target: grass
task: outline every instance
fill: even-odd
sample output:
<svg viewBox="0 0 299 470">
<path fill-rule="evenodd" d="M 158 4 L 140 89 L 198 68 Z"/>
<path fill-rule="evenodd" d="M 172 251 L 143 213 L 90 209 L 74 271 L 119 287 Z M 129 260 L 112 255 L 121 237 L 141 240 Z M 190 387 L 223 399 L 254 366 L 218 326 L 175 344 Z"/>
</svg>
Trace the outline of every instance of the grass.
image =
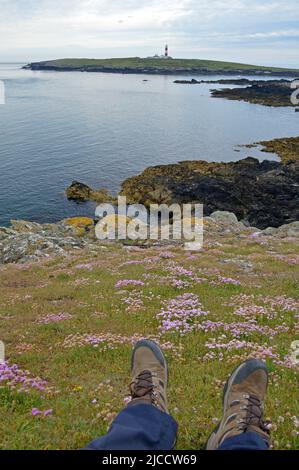
<svg viewBox="0 0 299 470">
<path fill-rule="evenodd" d="M 127 58 L 96 59 L 78 58 L 67 58 L 40 62 L 40 64 L 49 66 L 74 68 L 91 67 L 125 68 L 138 70 L 139 69 L 149 68 L 174 70 L 179 69 L 205 69 L 212 72 L 215 71 L 259 71 L 282 72 L 286 72 L 290 71 L 299 73 L 299 69 L 289 69 L 274 67 L 267 67 L 229 62 L 208 60 L 192 59 L 162 59 L 148 58 L 131 57 Z"/>
<path fill-rule="evenodd" d="M 31 377 L 40 377 L 48 382 L 44 393 L 32 388 L 22 393 L 19 385 L 14 388 L 6 381 L 0 382 L 0 449 L 77 449 L 106 432 L 111 419 L 122 409 L 130 380 L 130 353 L 135 336 L 154 336 L 163 344 L 169 342 L 166 351 L 170 369 L 169 403 L 172 414 L 179 422 L 178 449 L 202 449 L 221 412 L 221 397 L 223 383 L 232 369 L 244 358 L 261 354 L 271 370 L 265 417 L 270 417 L 273 423 L 272 438 L 276 449 L 298 449 L 297 393 L 296 366 L 289 368 L 285 359 L 296 336 L 296 319 L 294 310 L 284 310 L 276 304 L 271 318 L 261 314 L 255 315 L 258 327 L 270 327 L 276 333 L 272 336 L 261 331 L 236 333 L 219 328 L 215 330 L 194 330 L 182 336 L 175 332 L 160 332 L 161 319 L 156 317 L 164 302 L 186 293 L 196 294 L 208 315 L 198 318 L 199 325 L 208 320 L 221 321 L 228 326 L 236 322 L 249 321 L 233 313 L 240 305 L 239 294 L 254 295 L 248 304 L 269 306 L 269 301 L 283 295 L 292 300 L 297 297 L 298 258 L 295 242 L 267 237 L 263 242 L 246 236 L 238 240 L 230 235 L 218 236 L 209 241 L 204 251 L 190 254 L 177 247 L 167 251 L 150 248 L 143 250 L 125 250 L 116 245 L 109 245 L 97 253 L 79 252 L 67 258 L 51 259 L 40 264 L 3 266 L 0 270 L 0 302 L 1 339 L 6 343 L 6 358 L 9 364 L 16 363 L 23 370 L 28 370 Z M 236 337 L 241 341 L 250 341 L 254 348 L 209 349 L 206 343 L 227 344 Z M 54 315 L 61 312 L 69 313 L 71 318 L 57 322 L 42 323 L 45 316 Z M 107 339 L 96 347 L 83 340 L 86 334 L 103 335 Z M 116 282 L 126 279 L 143 280 L 144 285 L 115 288 Z M 207 280 L 198 283 L 187 274 L 178 274 L 182 267 Z M 31 412 L 34 407 L 42 411 L 53 409 L 53 414 L 33 416 Z M 279 364 L 265 352 L 270 346 L 283 362 Z M 219 281 L 219 276 L 232 278 L 241 282 L 235 284 Z M 186 281 L 182 290 L 175 287 L 173 282 L 178 279 Z M 252 268 L 241 267 L 244 262 L 251 262 Z M 278 326 L 286 325 L 286 331 L 278 332 Z M 215 353 L 209 359 L 207 353 Z"/>
</svg>

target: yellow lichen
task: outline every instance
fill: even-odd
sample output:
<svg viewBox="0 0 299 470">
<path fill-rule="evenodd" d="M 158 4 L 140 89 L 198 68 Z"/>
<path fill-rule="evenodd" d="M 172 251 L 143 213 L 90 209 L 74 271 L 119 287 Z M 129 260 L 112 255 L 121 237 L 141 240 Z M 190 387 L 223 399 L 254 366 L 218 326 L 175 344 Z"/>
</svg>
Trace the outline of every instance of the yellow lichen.
<svg viewBox="0 0 299 470">
<path fill-rule="evenodd" d="M 92 218 L 86 217 L 72 217 L 74 218 L 69 218 L 65 220 L 66 225 L 68 225 L 77 228 L 88 228 L 94 226 L 94 222 Z"/>
</svg>

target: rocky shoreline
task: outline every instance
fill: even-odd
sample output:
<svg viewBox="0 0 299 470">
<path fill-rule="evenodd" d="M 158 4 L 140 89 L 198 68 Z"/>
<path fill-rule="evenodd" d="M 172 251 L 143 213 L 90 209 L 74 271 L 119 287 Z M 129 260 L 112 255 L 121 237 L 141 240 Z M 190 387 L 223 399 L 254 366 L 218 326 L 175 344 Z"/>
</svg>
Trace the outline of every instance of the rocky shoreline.
<svg viewBox="0 0 299 470">
<path fill-rule="evenodd" d="M 192 80 L 174 80 L 175 84 L 193 85 L 210 84 L 236 85 L 245 87 L 243 88 L 238 88 L 214 89 L 211 90 L 211 96 L 215 98 L 223 98 L 231 100 L 244 101 L 249 103 L 275 107 L 295 107 L 291 102 L 291 95 L 292 91 L 291 86 L 292 81 L 284 79 L 278 80 L 251 80 L 243 78 L 238 79 L 203 80 L 190 79 Z"/>
<path fill-rule="evenodd" d="M 277 153 L 281 158 L 282 162 L 266 161 L 261 162 L 251 157 L 236 162 L 224 163 L 212 163 L 204 161 L 186 161 L 171 165 L 164 165 L 148 168 L 139 175 L 125 180 L 122 185 L 121 195 L 126 195 L 128 203 L 142 203 L 147 206 L 152 203 L 171 203 L 199 202 L 204 204 L 205 211 L 204 226 L 205 232 L 211 238 L 231 234 L 236 237 L 259 236 L 273 236 L 282 238 L 299 237 L 299 137 L 294 137 L 262 142 L 248 146 L 263 145 L 263 151 Z M 42 224 L 26 221 L 12 221 L 10 227 L 0 227 L 0 264 L 17 263 L 29 263 L 57 256 L 68 256 L 80 250 L 86 250 L 91 254 L 107 248 L 112 242 L 99 241 L 95 235 L 96 219 L 85 217 L 74 217 L 55 223 Z M 115 202 L 115 198 L 105 189 L 95 190 L 75 180 L 66 191 L 69 199 L 82 202 L 92 199 L 98 202 Z M 139 248 L 150 246 L 162 246 L 169 244 L 183 244 L 177 241 L 141 241 L 135 243 Z M 132 242 L 125 240 L 117 244 L 129 250 Z"/>
<path fill-rule="evenodd" d="M 293 107 L 296 109 L 294 105 L 291 101 L 291 97 L 292 91 L 291 86 L 291 82 L 283 80 L 279 81 L 261 81 L 259 82 L 255 81 L 245 88 L 235 88 L 216 90 L 211 90 L 211 96 L 215 98 L 224 98 L 230 100 L 235 100 L 248 102 L 252 104 L 256 104 L 273 107 Z"/>
<path fill-rule="evenodd" d="M 271 226 L 276 227 L 299 220 L 299 137 L 292 137 L 260 142 L 246 146 L 250 148 L 259 145 L 263 146 L 262 151 L 274 153 L 281 157 L 281 162 L 266 160 L 260 163 L 257 159 L 251 157 L 235 162 L 221 163 L 201 161 L 183 161 L 176 164 L 155 166 L 147 168 L 139 175 L 128 178 L 122 183 L 120 195 L 126 196 L 128 204 L 135 203 L 144 205 L 148 207 L 152 204 L 197 203 L 204 204 L 205 215 L 209 215 L 216 210 L 232 212 L 247 225 L 252 225 L 261 229 Z M 114 203 L 116 199 L 105 189 L 94 190 L 82 183 L 74 181 L 66 191 L 67 197 L 71 200 L 82 202 L 90 199 L 99 202 L 109 202 Z"/>
<path fill-rule="evenodd" d="M 212 71 L 206 68 L 177 68 L 171 69 L 159 67 L 160 68 L 152 67 L 131 68 L 127 67 L 109 67 L 105 66 L 91 67 L 70 67 L 66 66 L 62 67 L 53 65 L 36 64 L 32 63 L 22 68 L 35 71 L 46 71 L 67 72 L 71 72 L 75 71 L 79 72 L 128 74 L 159 75 L 212 75 L 227 75 L 227 76 L 239 74 L 254 76 L 280 76 L 284 77 L 286 74 L 290 77 L 297 77 L 299 72 L 277 72 L 254 70 L 248 70 L 236 69 L 232 70 L 218 69 Z"/>
<path fill-rule="evenodd" d="M 152 203 L 181 204 L 191 202 L 204 204 L 205 216 L 217 210 L 233 212 L 238 218 L 246 223 L 263 229 L 269 226 L 277 227 L 284 224 L 299 220 L 299 162 L 290 161 L 285 164 L 266 160 L 261 163 L 256 159 L 250 157 L 240 161 L 228 163 L 211 163 L 203 161 L 186 161 L 171 165 L 164 165 L 148 168 L 140 175 L 129 178 L 122 184 L 121 194 L 127 197 L 128 203 L 140 203 L 148 206 Z"/>
<path fill-rule="evenodd" d="M 188 84 L 192 85 L 199 84 L 211 84 L 234 85 L 244 86 L 249 85 L 258 85 L 262 84 L 273 85 L 278 85 L 291 84 L 292 81 L 286 79 L 274 80 L 253 80 L 245 78 L 233 78 L 214 80 L 197 80 L 193 78 L 189 80 L 176 80 L 172 83 L 179 84 Z"/>
<path fill-rule="evenodd" d="M 263 141 L 256 143 L 263 146 L 262 151 L 266 153 L 274 153 L 278 155 L 283 163 L 286 163 L 290 161 L 295 161 L 299 162 L 299 137 L 292 137 L 288 138 L 283 138 L 275 139 L 268 141 Z"/>
</svg>

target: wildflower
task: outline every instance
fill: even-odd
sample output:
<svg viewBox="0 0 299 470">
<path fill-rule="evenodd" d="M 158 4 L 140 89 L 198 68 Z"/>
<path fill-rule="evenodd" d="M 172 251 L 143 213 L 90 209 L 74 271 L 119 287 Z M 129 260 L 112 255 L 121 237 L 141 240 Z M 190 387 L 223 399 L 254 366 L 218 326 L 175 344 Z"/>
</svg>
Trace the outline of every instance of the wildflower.
<svg viewBox="0 0 299 470">
<path fill-rule="evenodd" d="M 61 312 L 57 314 L 49 314 L 38 320 L 37 319 L 37 323 L 42 324 L 47 324 L 54 323 L 66 320 L 69 320 L 73 318 L 73 317 L 71 314 L 63 312 Z"/>
<path fill-rule="evenodd" d="M 49 409 L 44 411 L 39 410 L 38 408 L 32 408 L 31 412 L 32 416 L 37 416 L 41 415 L 45 417 L 46 417 L 52 414 L 53 413 L 53 409 Z"/>
<path fill-rule="evenodd" d="M 0 384 L 8 387 L 12 389 L 16 389 L 21 392 L 28 392 L 32 389 L 35 389 L 41 392 L 48 392 L 49 388 L 47 382 L 37 377 L 32 377 L 28 371 L 20 369 L 18 365 L 14 364 L 10 365 L 6 360 L 5 362 L 0 362 Z"/>
<path fill-rule="evenodd" d="M 126 396 L 128 397 L 124 397 L 124 402 L 126 406 L 132 399 L 132 397 L 130 396 Z"/>
<path fill-rule="evenodd" d="M 126 279 L 124 280 L 119 280 L 115 285 L 116 288 L 131 286 L 144 286 L 145 284 L 143 281 L 130 279 Z"/>
<path fill-rule="evenodd" d="M 159 314 L 157 314 L 157 318 L 163 320 L 160 328 L 163 332 L 172 331 L 176 331 L 182 334 L 184 334 L 194 329 L 196 325 L 196 320 L 200 317 L 209 313 L 204 311 L 197 295 L 190 293 L 186 293 L 168 301 L 164 302 L 164 306 Z"/>
<path fill-rule="evenodd" d="M 220 284 L 230 284 L 238 286 L 241 285 L 241 282 L 238 280 L 228 277 L 226 277 L 218 276 L 218 280 Z"/>
<path fill-rule="evenodd" d="M 78 347 L 82 347 L 89 345 L 96 348 L 100 347 L 102 351 L 113 350 L 122 345 L 129 345 L 133 346 L 137 341 L 144 339 L 144 336 L 136 334 L 129 336 L 118 335 L 110 333 L 96 334 L 85 334 L 75 333 L 77 334 L 72 334 L 66 337 L 61 346 L 65 348 Z M 178 357 L 180 357 L 180 347 L 175 346 L 174 344 L 168 341 L 164 342 L 161 342 L 159 337 L 151 335 L 149 335 L 147 339 L 151 339 L 160 344 L 163 350 L 167 350 L 172 352 Z M 81 386 L 76 386 L 72 390 L 77 391 L 83 390 Z"/>
</svg>

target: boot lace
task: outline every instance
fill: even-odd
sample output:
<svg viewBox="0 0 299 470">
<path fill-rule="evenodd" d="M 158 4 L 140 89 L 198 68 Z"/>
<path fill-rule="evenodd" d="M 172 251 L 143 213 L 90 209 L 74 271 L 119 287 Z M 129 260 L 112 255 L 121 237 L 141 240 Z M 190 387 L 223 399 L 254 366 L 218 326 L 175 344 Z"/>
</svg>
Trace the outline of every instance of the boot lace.
<svg viewBox="0 0 299 470">
<path fill-rule="evenodd" d="M 153 382 L 154 373 L 149 371 L 142 371 L 139 375 L 135 377 L 133 381 L 131 382 L 130 387 L 132 399 L 150 397 L 154 405 L 158 406 L 159 404 L 157 400 L 156 386 Z"/>
<path fill-rule="evenodd" d="M 240 406 L 240 410 L 245 410 L 247 415 L 237 420 L 238 425 L 238 429 L 241 431 L 246 432 L 250 426 L 255 426 L 259 428 L 263 431 L 269 434 L 269 422 L 263 420 L 263 405 L 260 399 L 253 395 L 243 395 L 244 405 Z"/>
</svg>

